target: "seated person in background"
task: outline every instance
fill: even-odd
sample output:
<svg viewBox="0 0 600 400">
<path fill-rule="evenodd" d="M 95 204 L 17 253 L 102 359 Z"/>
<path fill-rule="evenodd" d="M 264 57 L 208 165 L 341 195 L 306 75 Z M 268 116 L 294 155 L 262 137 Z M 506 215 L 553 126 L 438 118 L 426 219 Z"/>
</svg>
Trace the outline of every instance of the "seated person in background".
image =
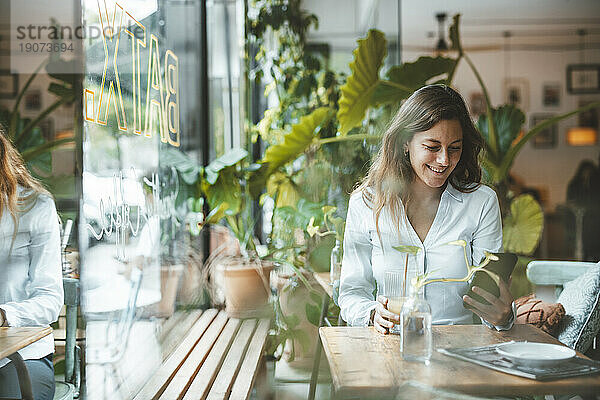
<svg viewBox="0 0 600 400">
<path fill-rule="evenodd" d="M 371 323 L 380 333 L 386 333 L 400 317 L 388 310 L 386 298 L 379 295 L 374 299 L 374 289 L 381 290 L 386 270 L 403 269 L 404 257 L 392 246 L 407 245 L 420 247 L 418 254 L 409 261 L 407 278 L 432 271 L 430 278 L 461 278 L 468 274 L 462 247 L 442 244 L 461 239 L 466 241 L 467 258 L 472 265 L 478 265 L 484 256 L 484 251 L 500 252 L 502 248 L 502 228 L 499 204 L 495 191 L 480 183 L 482 174 L 478 159 L 483 143 L 482 137 L 473 125 L 462 97 L 451 88 L 444 85 L 430 85 L 419 89 L 403 103 L 383 137 L 381 147 L 369 170 L 367 177 L 351 196 L 346 221 L 339 301 L 342 317 L 349 325 L 364 326 Z M 513 300 L 506 283 L 501 281 L 499 298 L 479 288 L 474 288 L 475 292 L 490 301 L 491 305 L 485 305 L 465 295 L 468 289 L 468 282 L 440 282 L 429 285 L 425 290 L 425 296 L 431 307 L 433 324 L 469 324 L 473 322 L 473 313 L 463 306 L 463 300 L 474 308 L 476 314 L 489 326 L 498 329 L 511 329 L 514 319 Z"/>
<path fill-rule="evenodd" d="M 595 262 L 600 260 L 600 172 L 591 160 L 583 160 L 579 165 L 574 176 L 569 182 L 567 190 L 567 203 L 572 212 L 576 208 L 583 209 L 584 214 L 582 230 L 584 261 L 590 261 Z M 575 230 L 577 228 L 574 223 L 569 223 L 570 231 L 570 236 L 574 239 L 576 235 Z"/>
<path fill-rule="evenodd" d="M 0 325 L 4 327 L 47 326 L 57 320 L 63 301 L 62 274 L 60 253 L 59 222 L 53 199 L 40 183 L 31 176 L 18 152 L 0 129 Z M 36 400 L 52 399 L 54 395 L 54 370 L 52 360 L 54 349 L 53 335 L 49 335 L 18 351 L 24 360 L 31 378 L 33 393 Z M 22 398 L 15 368 L 7 358 L 0 360 L 0 398 Z"/>
</svg>

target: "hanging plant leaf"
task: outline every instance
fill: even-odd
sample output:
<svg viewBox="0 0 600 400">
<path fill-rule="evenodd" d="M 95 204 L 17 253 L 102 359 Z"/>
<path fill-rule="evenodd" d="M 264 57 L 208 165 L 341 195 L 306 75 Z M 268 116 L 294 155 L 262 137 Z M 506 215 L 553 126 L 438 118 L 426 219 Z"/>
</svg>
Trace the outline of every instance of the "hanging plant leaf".
<svg viewBox="0 0 600 400">
<path fill-rule="evenodd" d="M 497 160 L 501 160 L 510 148 L 512 143 L 518 136 L 525 121 L 525 115 L 521 110 L 512 105 L 504 105 L 499 108 L 492 109 L 492 117 L 499 143 L 499 154 L 495 155 Z M 477 121 L 477 126 L 487 143 L 489 143 L 489 131 L 488 118 L 486 114 L 482 114 Z"/>
<path fill-rule="evenodd" d="M 372 105 L 379 105 L 387 103 L 396 103 L 410 96 L 414 91 L 427 84 L 440 83 L 448 83 L 447 79 L 456 66 L 457 60 L 440 56 L 435 58 L 429 57 L 421 57 L 414 62 L 404 64 L 390 68 L 386 75 L 387 80 L 380 81 L 375 90 L 371 99 Z M 440 77 L 437 80 L 431 81 L 434 77 Z"/>
<path fill-rule="evenodd" d="M 280 172 L 276 172 L 270 176 L 267 182 L 266 192 L 270 196 L 275 199 L 275 207 L 286 207 L 284 206 L 295 207 L 300 197 L 300 195 L 296 186 L 292 180 L 286 175 Z"/>
<path fill-rule="evenodd" d="M 60 98 L 64 98 L 67 103 L 71 103 L 74 99 L 74 90 L 69 86 L 52 82 L 48 87 L 48 92 L 52 93 Z"/>
<path fill-rule="evenodd" d="M 267 149 L 264 157 L 260 162 L 261 165 L 259 169 L 251 173 L 249 177 L 250 192 L 253 197 L 258 197 L 264 188 L 266 184 L 268 177 L 283 165 L 295 159 L 305 151 L 319 136 L 317 129 L 323 125 L 332 115 L 332 110 L 326 107 L 322 107 L 315 110 L 310 114 L 301 118 L 297 124 L 292 125 L 290 132 L 285 135 L 282 143 L 270 146 Z"/>
<path fill-rule="evenodd" d="M 206 196 L 208 204 L 212 210 L 217 207 L 225 203 L 228 206 L 221 211 L 232 214 L 238 213 L 241 209 L 242 203 L 242 189 L 238 179 L 236 177 L 236 166 L 232 165 L 223 168 L 219 171 L 216 182 L 211 185 L 208 180 L 203 179 L 201 185 L 202 191 Z"/>
<path fill-rule="evenodd" d="M 214 184 L 219 176 L 219 172 L 225 168 L 230 167 L 236 164 L 245 158 L 248 154 L 246 150 L 239 148 L 235 148 L 228 151 L 220 157 L 212 161 L 204 170 L 206 176 L 206 180 L 210 185 Z"/>
<path fill-rule="evenodd" d="M 502 160 L 499 172 L 500 176 L 507 176 L 510 169 L 516 157 L 523 146 L 533 137 L 547 128 L 559 122 L 560 121 L 594 108 L 600 107 L 600 101 L 596 101 L 588 104 L 575 110 L 552 117 L 538 124 L 524 135 L 516 140 L 512 145 Z"/>
<path fill-rule="evenodd" d="M 387 43 L 383 33 L 377 30 L 371 29 L 366 38 L 358 40 L 358 47 L 353 51 L 354 59 L 350 64 L 351 74 L 344 85 L 340 89 L 339 109 L 337 114 L 337 118 L 340 123 L 340 131 L 342 135 L 346 135 L 350 130 L 361 123 L 364 117 L 366 109 L 369 106 L 371 97 L 379 81 L 379 72 L 387 52 Z"/>
<path fill-rule="evenodd" d="M 511 214 L 505 217 L 503 227 L 503 245 L 505 251 L 520 254 L 530 255 L 536 248 L 540 239 L 543 227 L 543 213 L 540 205 L 531 195 L 527 194 L 516 197 L 511 203 L 510 208 Z"/>
<path fill-rule="evenodd" d="M 268 147 L 261 163 L 268 164 L 268 170 L 270 174 L 286 163 L 295 159 L 309 147 L 318 136 L 317 129 L 331 117 L 331 110 L 326 107 L 322 107 L 315 110 L 310 114 L 301 118 L 297 124 L 292 125 L 291 131 L 285 135 L 283 143 Z"/>
<path fill-rule="evenodd" d="M 306 303 L 305 304 L 305 309 L 307 320 L 313 325 L 319 327 L 320 314 L 320 307 L 317 305 L 308 302 Z"/>
<path fill-rule="evenodd" d="M 330 264 L 331 252 L 335 244 L 335 240 L 336 240 L 334 235 L 328 235 L 318 239 L 318 243 L 310 252 L 308 257 L 308 261 L 312 269 L 317 272 L 326 272 L 330 270 Z"/>
<path fill-rule="evenodd" d="M 179 173 L 179 175 L 185 183 L 191 185 L 195 184 L 202 169 L 195 160 L 194 160 L 186 154 L 176 148 L 168 147 L 160 151 L 160 164 L 174 167 Z"/>
</svg>

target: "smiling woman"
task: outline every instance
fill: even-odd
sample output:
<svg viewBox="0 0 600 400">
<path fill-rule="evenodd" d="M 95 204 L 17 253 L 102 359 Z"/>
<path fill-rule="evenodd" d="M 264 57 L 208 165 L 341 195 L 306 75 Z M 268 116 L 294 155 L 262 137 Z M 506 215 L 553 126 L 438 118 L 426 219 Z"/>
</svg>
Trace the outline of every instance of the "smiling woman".
<svg viewBox="0 0 600 400">
<path fill-rule="evenodd" d="M 339 302 L 343 318 L 351 325 L 366 325 L 372 322 L 378 331 L 385 334 L 399 316 L 388 309 L 388 299 L 382 296 L 373 297 L 375 291 L 379 292 L 386 271 L 404 269 L 403 259 L 392 248 L 396 246 L 414 246 L 420 248 L 408 263 L 406 279 L 429 272 L 432 278 L 457 278 L 466 275 L 465 256 L 453 246 L 441 244 L 459 240 L 466 241 L 466 256 L 471 266 L 478 264 L 486 252 L 499 252 L 503 244 L 499 206 L 495 191 L 481 184 L 481 169 L 477 161 L 484 141 L 473 125 L 462 97 L 453 89 L 444 85 L 430 85 L 417 90 L 400 108 L 383 137 L 382 145 L 365 179 L 351 196 L 346 224 Z M 432 308 L 433 324 L 464 324 L 472 322 L 472 313 L 463 307 L 463 298 L 486 323 L 499 329 L 510 329 L 513 319 L 512 298 L 507 288 L 501 288 L 500 297 L 491 296 L 491 305 L 483 305 L 466 296 L 468 282 L 455 282 L 429 285 L 425 294 Z"/>
</svg>

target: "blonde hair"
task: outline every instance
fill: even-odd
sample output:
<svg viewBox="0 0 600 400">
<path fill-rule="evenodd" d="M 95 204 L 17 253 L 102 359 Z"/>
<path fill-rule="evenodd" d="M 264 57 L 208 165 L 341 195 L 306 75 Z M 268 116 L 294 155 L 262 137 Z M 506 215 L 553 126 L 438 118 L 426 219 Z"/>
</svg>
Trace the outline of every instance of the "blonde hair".
<svg viewBox="0 0 600 400">
<path fill-rule="evenodd" d="M 458 120 L 461 126 L 463 137 L 461 158 L 448 180 L 451 185 L 461 192 L 472 192 L 480 185 L 481 173 L 478 158 L 483 145 L 483 138 L 472 123 L 463 99 L 457 91 L 445 85 L 436 84 L 423 87 L 413 93 L 402 105 L 392 120 L 382 139 L 382 144 L 365 178 L 353 192 L 360 192 L 366 205 L 373 210 L 377 231 L 380 241 L 379 218 L 383 208 L 387 207 L 398 232 L 401 215 L 401 203 L 407 208 L 410 201 L 406 188 L 416 177 L 405 147 L 416 133 L 429 130 L 441 120 Z"/>
<path fill-rule="evenodd" d="M 38 180 L 33 177 L 28 170 L 23 159 L 11 142 L 5 135 L 4 131 L 0 125 L 0 220 L 6 208 L 13 219 L 15 228 L 13 238 L 16 236 L 19 218 L 20 214 L 26 213 L 33 208 L 37 199 L 40 194 L 51 196 Z M 22 186 L 25 190 L 19 193 L 18 186 Z"/>
</svg>

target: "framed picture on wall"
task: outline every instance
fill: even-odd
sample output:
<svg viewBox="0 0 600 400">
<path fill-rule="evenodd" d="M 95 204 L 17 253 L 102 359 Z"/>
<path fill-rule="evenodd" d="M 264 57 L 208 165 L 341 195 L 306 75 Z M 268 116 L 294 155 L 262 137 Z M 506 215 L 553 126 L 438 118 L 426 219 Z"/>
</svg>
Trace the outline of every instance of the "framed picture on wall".
<svg viewBox="0 0 600 400">
<path fill-rule="evenodd" d="M 30 90 L 25 93 L 24 98 L 25 109 L 28 110 L 40 110 L 41 108 L 41 92 L 38 90 Z"/>
<path fill-rule="evenodd" d="M 51 118 L 47 118 L 40 122 L 39 127 L 41 130 L 42 135 L 46 141 L 51 141 L 55 139 L 54 124 L 54 120 Z"/>
<path fill-rule="evenodd" d="M 485 99 L 482 92 L 471 92 L 469 98 L 469 104 L 470 112 L 472 116 L 477 117 L 485 113 L 486 111 L 486 106 Z"/>
<path fill-rule="evenodd" d="M 504 99 L 505 103 L 513 105 L 518 108 L 525 112 L 528 110 L 529 102 L 529 88 L 528 81 L 524 78 L 505 78 L 503 87 Z"/>
<path fill-rule="evenodd" d="M 10 99 L 15 97 L 17 93 L 18 89 L 18 74 L 11 74 L 9 70 L 0 70 L 0 98 Z"/>
<path fill-rule="evenodd" d="M 544 83 L 543 88 L 542 96 L 542 100 L 543 106 L 548 107 L 556 107 L 560 105 L 560 83 Z"/>
<path fill-rule="evenodd" d="M 567 66 L 567 91 L 572 94 L 600 93 L 600 64 L 574 64 Z"/>
<path fill-rule="evenodd" d="M 554 124 L 546 128 L 533 137 L 531 141 L 533 147 L 540 149 L 548 149 L 556 147 L 557 143 L 558 130 L 557 125 L 558 124 Z M 552 118 L 555 114 L 534 114 L 531 118 L 531 128 L 548 119 Z"/>
</svg>

